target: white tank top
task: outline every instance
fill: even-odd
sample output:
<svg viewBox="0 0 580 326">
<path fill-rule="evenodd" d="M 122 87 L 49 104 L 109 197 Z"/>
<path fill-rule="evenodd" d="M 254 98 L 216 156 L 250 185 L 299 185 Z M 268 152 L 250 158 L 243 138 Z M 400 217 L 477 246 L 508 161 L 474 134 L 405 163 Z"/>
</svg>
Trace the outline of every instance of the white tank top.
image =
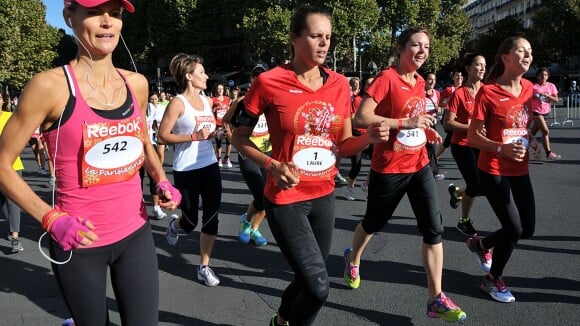
<svg viewBox="0 0 580 326">
<path fill-rule="evenodd" d="M 174 171 L 189 171 L 202 168 L 218 162 L 217 161 L 211 138 L 207 140 L 179 143 L 174 145 L 173 168 Z M 215 130 L 216 124 L 214 116 L 210 105 L 207 99 L 203 95 L 201 98 L 203 105 L 203 111 L 195 110 L 181 94 L 176 96 L 184 103 L 184 112 L 182 116 L 178 118 L 172 130 L 173 134 L 191 134 L 206 125 L 210 126 L 210 133 Z"/>
</svg>

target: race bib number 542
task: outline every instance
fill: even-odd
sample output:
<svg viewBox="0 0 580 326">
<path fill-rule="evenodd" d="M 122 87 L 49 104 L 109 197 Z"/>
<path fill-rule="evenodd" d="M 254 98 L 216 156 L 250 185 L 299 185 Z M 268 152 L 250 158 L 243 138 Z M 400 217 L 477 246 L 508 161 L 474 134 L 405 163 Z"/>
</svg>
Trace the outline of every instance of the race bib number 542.
<svg viewBox="0 0 580 326">
<path fill-rule="evenodd" d="M 82 183 L 83 187 L 113 183 L 128 180 L 136 174 L 144 163 L 143 134 L 140 123 L 140 119 L 131 119 L 112 123 L 108 122 L 87 125 L 83 123 L 83 143 L 82 176 Z"/>
</svg>

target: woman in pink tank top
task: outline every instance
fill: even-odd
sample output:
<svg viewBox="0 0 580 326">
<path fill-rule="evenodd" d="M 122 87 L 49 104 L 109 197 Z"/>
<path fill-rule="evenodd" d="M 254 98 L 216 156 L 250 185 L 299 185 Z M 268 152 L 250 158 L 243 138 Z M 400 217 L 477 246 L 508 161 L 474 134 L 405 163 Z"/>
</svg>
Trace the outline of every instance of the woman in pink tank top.
<svg viewBox="0 0 580 326">
<path fill-rule="evenodd" d="M 39 73 L 31 79 L 21 96 L 18 108 L 0 136 L 0 190 L 40 223 L 49 236 L 50 260 L 64 300 L 77 325 L 104 325 L 108 323 L 106 292 L 108 273 L 116 295 L 123 323 L 129 325 L 158 325 L 159 290 L 156 252 L 144 205 L 138 171 L 142 165 L 155 181 L 164 209 L 175 209 L 180 202 L 181 195 L 168 181 L 149 138 L 145 120 L 148 92 L 147 78 L 137 73 L 118 69 L 112 63 L 112 53 L 120 39 L 123 11 L 134 12 L 134 7 L 129 0 L 64 0 L 63 16 L 68 26 L 72 29 L 78 45 L 77 56 L 68 65 Z M 39 124 L 41 132 L 45 135 L 56 175 L 56 199 L 50 204 L 41 199 L 12 168 L 12 163 L 23 149 Z"/>
</svg>

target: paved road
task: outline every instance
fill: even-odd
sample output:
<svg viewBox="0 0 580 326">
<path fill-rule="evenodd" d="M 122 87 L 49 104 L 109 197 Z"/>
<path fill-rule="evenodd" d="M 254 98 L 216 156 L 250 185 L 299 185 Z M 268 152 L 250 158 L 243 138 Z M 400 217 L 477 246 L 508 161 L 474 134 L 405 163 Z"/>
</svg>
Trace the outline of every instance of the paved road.
<svg viewBox="0 0 580 326">
<path fill-rule="evenodd" d="M 464 184 L 448 151 L 440 162 L 448 178 L 438 184 L 445 229 L 444 239 L 445 253 L 444 291 L 469 314 L 466 325 L 577 325 L 580 318 L 580 228 L 578 220 L 580 184 L 580 129 L 553 129 L 552 136 L 553 148 L 564 156 L 563 161 L 531 165 L 531 175 L 536 193 L 537 221 L 535 237 L 519 243 L 505 272 L 506 282 L 518 300 L 512 304 L 501 304 L 493 301 L 477 288 L 482 275 L 464 244 L 465 239 L 454 230 L 458 212 L 449 208 L 446 190 L 449 181 Z M 217 288 L 206 287 L 197 282 L 194 271 L 199 260 L 199 230 L 181 239 L 175 248 L 167 245 L 164 238 L 167 220 L 152 221 L 160 269 L 161 300 L 159 325 L 265 325 L 280 303 L 280 295 L 292 276 L 265 224 L 262 232 L 272 243 L 260 249 L 237 241 L 238 217 L 245 209 L 250 197 L 241 179 L 234 154 L 234 169 L 223 171 L 223 199 L 220 217 L 220 229 L 214 252 L 213 266 L 223 283 Z M 329 300 L 319 315 L 315 325 L 437 325 L 446 323 L 428 319 L 425 315 L 426 300 L 425 277 L 420 260 L 420 238 L 408 201 L 404 199 L 388 226 L 374 237 L 364 255 L 361 268 L 362 282 L 359 290 L 351 290 L 344 286 L 342 252 L 350 244 L 353 229 L 364 213 L 365 203 L 361 189 L 357 188 L 359 200 L 351 202 L 344 199 L 345 186 L 338 186 L 336 191 L 337 203 L 336 224 L 332 251 L 328 261 L 331 284 Z M 68 314 L 60 296 L 49 263 L 38 252 L 37 241 L 41 233 L 39 225 L 24 214 L 21 234 L 25 251 L 10 255 L 9 241 L 0 238 L 0 325 L 58 325 Z M 483 198 L 475 202 L 472 217 L 481 233 L 486 234 L 496 229 L 499 224 Z M 29 149 L 22 154 L 27 169 L 23 176 L 42 197 L 49 198 L 50 192 L 46 177 L 37 176 Z M 108 297 L 113 325 L 121 325 L 110 287 Z M 8 223 L 0 220 L 0 235 L 8 234 Z M 368 170 L 368 161 L 364 161 L 363 178 Z M 344 160 L 344 170 L 349 163 Z"/>
</svg>

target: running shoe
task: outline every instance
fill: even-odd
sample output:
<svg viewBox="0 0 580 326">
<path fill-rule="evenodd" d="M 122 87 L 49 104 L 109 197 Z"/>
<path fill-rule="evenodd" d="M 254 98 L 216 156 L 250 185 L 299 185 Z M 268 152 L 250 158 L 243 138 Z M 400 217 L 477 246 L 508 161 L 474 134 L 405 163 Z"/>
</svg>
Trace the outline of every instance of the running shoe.
<svg viewBox="0 0 580 326">
<path fill-rule="evenodd" d="M 233 166 L 229 157 L 226 159 L 226 167 L 229 169 L 231 169 Z"/>
<path fill-rule="evenodd" d="M 347 184 L 347 181 L 339 172 L 336 176 L 336 178 L 340 184 Z"/>
<path fill-rule="evenodd" d="M 486 275 L 483 281 L 480 286 L 481 290 L 487 293 L 495 300 L 499 302 L 506 303 L 510 303 L 515 301 L 515 297 L 512 294 L 507 288 L 504 281 L 500 278 L 495 280 L 490 277 L 490 275 Z"/>
<path fill-rule="evenodd" d="M 218 160 L 218 166 L 219 168 L 223 168 L 223 163 L 221 159 L 219 157 Z"/>
<path fill-rule="evenodd" d="M 368 184 L 366 180 L 361 186 L 362 191 L 367 194 L 368 197 Z"/>
<path fill-rule="evenodd" d="M 251 222 L 247 221 L 247 213 L 243 213 L 245 214 L 242 214 L 240 220 L 239 237 L 240 241 L 245 244 L 249 243 L 250 239 L 251 227 Z"/>
<path fill-rule="evenodd" d="M 158 220 L 164 219 L 167 215 L 161 208 L 159 205 L 154 205 L 153 208 L 154 218 Z"/>
<path fill-rule="evenodd" d="M 214 272 L 209 266 L 205 265 L 206 266 L 200 266 L 198 270 L 197 276 L 198 280 L 203 282 L 206 286 L 210 286 L 211 287 L 216 286 L 220 284 L 220 280 L 219 279 L 215 274 Z"/>
<path fill-rule="evenodd" d="M 48 182 L 50 186 L 55 186 L 56 181 L 56 177 L 54 176 L 50 176 Z"/>
<path fill-rule="evenodd" d="M 172 214 L 170 217 L 167 229 L 166 236 L 166 240 L 169 244 L 173 246 L 177 243 L 179 236 L 178 231 L 175 229 L 174 224 L 178 217 L 176 214 Z"/>
<path fill-rule="evenodd" d="M 351 247 L 344 250 L 344 258 L 345 264 L 344 277 L 346 284 L 351 288 L 356 289 L 360 286 L 360 282 L 359 265 L 353 265 L 350 261 L 350 254 L 352 251 Z"/>
<path fill-rule="evenodd" d="M 492 257 L 491 250 L 487 250 L 481 249 L 480 244 L 479 246 L 480 241 L 480 237 L 472 237 L 467 240 L 466 244 L 469 250 L 475 254 L 476 254 L 478 266 L 484 271 L 489 273 L 492 263 Z"/>
<path fill-rule="evenodd" d="M 450 195 L 450 206 L 454 209 L 458 208 L 460 202 L 462 198 L 458 195 L 460 190 L 460 188 L 451 183 L 448 187 L 448 191 Z"/>
<path fill-rule="evenodd" d="M 69 319 L 65 319 L 62 323 L 62 326 L 74 326 L 76 325 L 73 318 L 67 318 Z"/>
<path fill-rule="evenodd" d="M 12 253 L 17 253 L 23 251 L 23 246 L 22 248 L 21 241 L 18 239 L 20 238 L 13 238 L 10 240 L 12 249 Z"/>
<path fill-rule="evenodd" d="M 458 223 L 456 227 L 459 232 L 465 236 L 474 237 L 477 235 L 477 231 L 475 230 L 471 221 L 469 217 L 465 217 L 467 218 L 460 218 Z"/>
<path fill-rule="evenodd" d="M 562 156 L 553 152 L 550 152 L 550 153 L 546 158 L 547 161 L 554 161 L 559 160 L 563 157 Z"/>
<path fill-rule="evenodd" d="M 441 173 L 436 174 L 434 176 L 436 182 L 441 181 L 445 179 L 445 174 Z"/>
<path fill-rule="evenodd" d="M 451 322 L 464 321 L 466 318 L 466 313 L 459 307 L 450 299 L 442 292 L 438 298 L 434 298 L 428 302 L 427 307 L 427 316 L 431 318 L 441 318 L 446 321 Z"/>
<path fill-rule="evenodd" d="M 267 245 L 268 242 L 267 242 L 266 238 L 262 236 L 259 230 L 260 229 L 252 229 L 250 233 L 250 237 L 253 242 L 258 246 L 262 246 Z"/>
<path fill-rule="evenodd" d="M 277 321 L 277 314 L 274 314 L 271 319 L 269 325 L 272 326 L 289 326 L 289 322 L 287 321 L 282 324 L 278 324 Z"/>
<path fill-rule="evenodd" d="M 355 200 L 354 193 L 354 187 L 347 187 L 346 195 L 346 199 L 350 201 L 354 201 Z"/>
</svg>

